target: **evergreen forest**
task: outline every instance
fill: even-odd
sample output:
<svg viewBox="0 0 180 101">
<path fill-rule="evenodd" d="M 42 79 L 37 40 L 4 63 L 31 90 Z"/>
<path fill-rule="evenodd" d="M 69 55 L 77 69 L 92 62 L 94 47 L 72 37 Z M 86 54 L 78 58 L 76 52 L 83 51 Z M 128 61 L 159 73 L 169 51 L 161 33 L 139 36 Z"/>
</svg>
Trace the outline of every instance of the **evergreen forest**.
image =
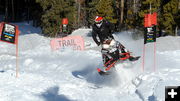
<svg viewBox="0 0 180 101">
<path fill-rule="evenodd" d="M 140 31 L 144 31 L 144 15 L 150 13 L 157 12 L 158 19 L 157 20 L 158 25 L 157 26 L 157 31 L 159 36 L 172 35 L 174 36 L 177 35 L 177 30 L 180 29 L 180 0 L 0 0 L 0 15 L 3 15 L 3 21 L 8 22 L 13 22 L 28 21 L 28 23 L 32 20 L 34 27 L 41 27 L 42 31 L 45 36 L 55 37 L 61 29 L 62 23 L 62 18 L 68 18 L 68 26 L 69 34 L 74 30 L 83 27 L 91 28 L 92 23 L 93 24 L 95 16 L 101 16 L 115 25 L 115 31 L 133 30 L 136 29 Z"/>
</svg>

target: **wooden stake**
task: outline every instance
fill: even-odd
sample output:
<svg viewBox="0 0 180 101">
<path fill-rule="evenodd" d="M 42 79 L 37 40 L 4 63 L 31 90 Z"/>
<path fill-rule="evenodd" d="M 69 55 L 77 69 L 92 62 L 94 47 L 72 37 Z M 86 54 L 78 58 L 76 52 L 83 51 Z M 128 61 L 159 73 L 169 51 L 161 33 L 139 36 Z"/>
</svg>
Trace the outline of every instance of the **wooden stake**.
<svg viewBox="0 0 180 101">
<path fill-rule="evenodd" d="M 18 44 L 16 44 L 16 78 L 20 77 L 19 76 L 19 62 L 18 49 Z"/>
</svg>

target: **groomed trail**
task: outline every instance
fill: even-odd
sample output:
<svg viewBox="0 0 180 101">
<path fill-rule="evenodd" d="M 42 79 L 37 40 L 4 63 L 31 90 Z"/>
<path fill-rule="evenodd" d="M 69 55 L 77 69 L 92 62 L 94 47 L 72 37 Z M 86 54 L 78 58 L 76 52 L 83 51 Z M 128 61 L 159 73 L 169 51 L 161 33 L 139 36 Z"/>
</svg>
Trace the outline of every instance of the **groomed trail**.
<svg viewBox="0 0 180 101">
<path fill-rule="evenodd" d="M 74 31 L 72 35 L 81 35 L 85 40 L 86 51 L 74 51 L 69 49 L 54 51 L 51 50 L 50 43 L 51 38 L 48 38 L 41 35 L 34 29 L 27 25 L 26 28 L 33 29 L 26 32 L 24 29 L 19 38 L 19 66 L 20 70 L 19 74 L 19 78 L 15 78 L 16 63 L 15 50 L 15 46 L 10 44 L 0 42 L 0 48 L 1 46 L 0 55 L 0 75 L 1 79 L 0 86 L 0 101 L 111 101 L 164 101 L 164 90 L 165 86 L 170 85 L 179 85 L 180 79 L 180 68 L 179 70 L 180 62 L 180 37 L 171 37 L 171 36 L 159 38 L 157 41 L 157 50 L 156 55 L 157 59 L 156 66 L 156 71 L 153 70 L 153 53 L 152 49 L 154 44 L 147 44 L 146 52 L 145 65 L 144 72 L 142 69 L 142 58 L 132 64 L 128 61 L 121 63 L 117 64 L 114 70 L 113 74 L 105 77 L 101 76 L 97 73 L 96 68 L 102 66 L 102 62 L 100 50 L 95 44 L 92 40 L 91 35 L 91 29 L 81 29 Z M 128 32 L 122 32 L 114 34 L 115 38 L 119 41 L 136 56 L 142 56 L 143 48 L 143 39 L 134 40 L 132 37 L 132 33 Z M 21 28 L 25 26 L 20 26 Z"/>
</svg>

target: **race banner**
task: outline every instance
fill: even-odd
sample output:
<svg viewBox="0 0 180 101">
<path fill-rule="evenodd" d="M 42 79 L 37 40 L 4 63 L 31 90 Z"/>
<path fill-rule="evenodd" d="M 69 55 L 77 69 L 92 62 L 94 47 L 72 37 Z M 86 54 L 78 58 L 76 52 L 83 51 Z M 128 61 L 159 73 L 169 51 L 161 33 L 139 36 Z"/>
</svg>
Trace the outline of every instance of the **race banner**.
<svg viewBox="0 0 180 101">
<path fill-rule="evenodd" d="M 6 42 L 14 44 L 17 44 L 18 32 L 18 27 L 15 25 L 3 22 L 2 22 L 0 26 L 0 40 Z"/>
<path fill-rule="evenodd" d="M 149 42 L 155 42 L 156 40 L 156 32 L 157 18 L 157 13 L 156 12 L 152 14 L 145 14 L 144 23 L 145 30 L 144 37 L 144 44 L 148 43 Z"/>
<path fill-rule="evenodd" d="M 19 60 L 18 56 L 19 58 L 18 53 L 18 37 L 19 33 L 18 26 L 16 25 L 11 24 L 3 22 L 1 22 L 0 25 L 0 41 L 1 41 L 13 44 L 16 46 L 16 77 L 18 77 L 19 67 L 18 62 L 19 64 Z"/>
<path fill-rule="evenodd" d="M 72 48 L 74 50 L 84 50 L 84 39 L 80 36 L 69 36 L 67 37 L 59 38 L 51 40 L 51 43 L 50 43 L 52 50 L 56 50 L 66 48 Z"/>
<path fill-rule="evenodd" d="M 156 42 L 156 26 L 151 26 L 153 27 L 146 27 L 145 29 L 144 40 L 144 44 L 151 42 Z"/>
</svg>

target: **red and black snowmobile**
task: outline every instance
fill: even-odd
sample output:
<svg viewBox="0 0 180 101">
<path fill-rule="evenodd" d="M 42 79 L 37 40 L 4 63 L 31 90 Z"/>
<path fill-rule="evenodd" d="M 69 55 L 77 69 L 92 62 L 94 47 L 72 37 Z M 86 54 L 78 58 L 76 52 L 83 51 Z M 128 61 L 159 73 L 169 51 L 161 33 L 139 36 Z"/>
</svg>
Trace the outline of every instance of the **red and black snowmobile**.
<svg viewBox="0 0 180 101">
<path fill-rule="evenodd" d="M 131 56 L 131 52 L 127 51 L 123 45 L 119 42 L 114 40 L 105 40 L 107 41 L 103 42 L 102 47 L 101 53 L 102 53 L 103 62 L 104 66 L 104 70 L 102 70 L 99 68 L 97 68 L 98 73 L 101 75 L 107 75 L 109 74 L 109 70 L 113 67 L 114 67 L 115 64 L 120 61 L 126 61 L 124 60 L 134 61 L 138 60 L 140 57 L 141 56 L 133 57 L 135 56 Z"/>
</svg>

